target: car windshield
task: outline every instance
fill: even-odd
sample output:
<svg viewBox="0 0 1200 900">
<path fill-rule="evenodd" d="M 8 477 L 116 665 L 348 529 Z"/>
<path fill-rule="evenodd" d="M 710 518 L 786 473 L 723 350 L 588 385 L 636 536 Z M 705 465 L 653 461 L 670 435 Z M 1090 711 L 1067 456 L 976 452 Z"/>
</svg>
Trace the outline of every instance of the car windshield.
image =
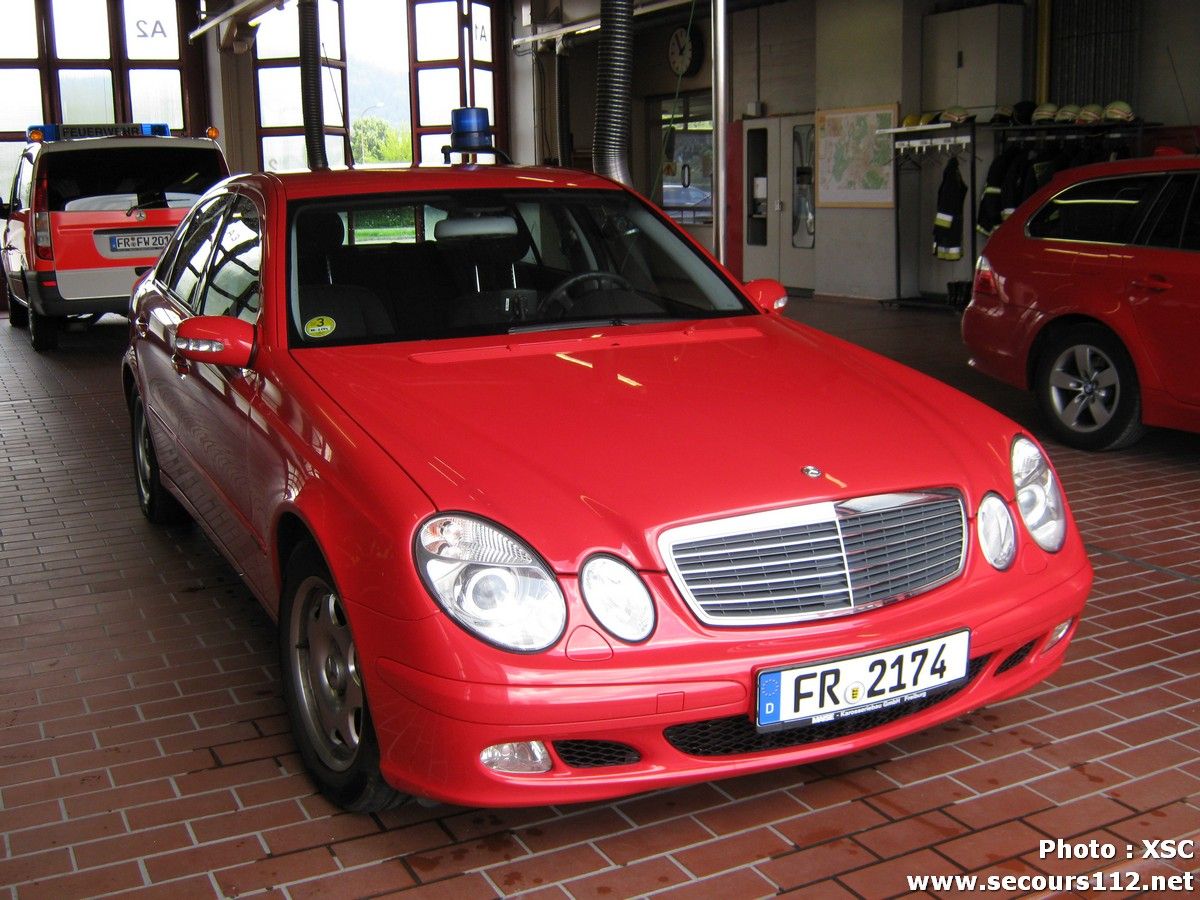
<svg viewBox="0 0 1200 900">
<path fill-rule="evenodd" d="M 49 210 L 53 212 L 125 211 L 135 206 L 142 208 L 188 208 L 210 187 L 226 175 L 219 149 L 190 146 L 169 146 L 156 143 L 145 147 L 109 147 L 79 148 L 46 154 L 42 164 L 47 181 Z"/>
<path fill-rule="evenodd" d="M 303 346 L 447 338 L 670 320 L 685 320 L 747 314 L 752 311 L 720 273 L 657 214 L 633 196 L 617 191 L 459 191 L 436 195 L 360 196 L 295 205 L 290 212 L 291 282 L 289 305 L 293 342 Z"/>
</svg>

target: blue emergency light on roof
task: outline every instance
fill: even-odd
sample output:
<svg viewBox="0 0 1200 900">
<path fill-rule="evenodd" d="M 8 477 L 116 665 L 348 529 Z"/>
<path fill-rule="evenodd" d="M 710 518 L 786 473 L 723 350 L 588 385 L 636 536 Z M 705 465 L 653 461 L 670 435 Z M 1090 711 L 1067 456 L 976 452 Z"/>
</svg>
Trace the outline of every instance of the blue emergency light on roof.
<svg viewBox="0 0 1200 900">
<path fill-rule="evenodd" d="M 27 139 L 35 141 L 51 141 L 95 137 L 120 136 L 171 136 L 170 126 L 166 123 L 98 123 L 94 124 L 45 124 L 29 126 L 26 131 Z"/>
<path fill-rule="evenodd" d="M 465 153 L 481 153 L 494 154 L 498 159 L 512 163 L 506 153 L 494 147 L 488 111 L 481 107 L 464 107 L 451 110 L 451 127 L 450 144 L 441 148 L 445 161 L 449 165 L 451 152 Z"/>
</svg>

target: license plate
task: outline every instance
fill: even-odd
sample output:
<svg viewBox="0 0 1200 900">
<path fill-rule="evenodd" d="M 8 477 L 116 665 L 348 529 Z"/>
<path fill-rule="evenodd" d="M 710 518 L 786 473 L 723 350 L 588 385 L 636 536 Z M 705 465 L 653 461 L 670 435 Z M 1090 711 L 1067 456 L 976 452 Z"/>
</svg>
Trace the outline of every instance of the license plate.
<svg viewBox="0 0 1200 900">
<path fill-rule="evenodd" d="M 151 252 L 156 253 L 162 250 L 168 242 L 170 237 L 170 232 L 151 232 L 145 233 L 114 235 L 109 236 L 110 251 L 115 252 Z"/>
<path fill-rule="evenodd" d="M 967 676 L 969 652 L 969 630 L 963 630 L 929 640 L 852 657 L 760 672 L 758 678 L 757 723 L 759 730 L 823 723 L 876 711 L 924 698 L 928 693 L 962 682 Z"/>
</svg>

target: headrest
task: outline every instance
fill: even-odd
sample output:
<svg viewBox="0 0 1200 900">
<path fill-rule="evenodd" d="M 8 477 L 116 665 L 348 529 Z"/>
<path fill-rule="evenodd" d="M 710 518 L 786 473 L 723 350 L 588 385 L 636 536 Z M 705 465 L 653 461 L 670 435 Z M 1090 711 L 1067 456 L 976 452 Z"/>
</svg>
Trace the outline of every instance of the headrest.
<svg viewBox="0 0 1200 900">
<path fill-rule="evenodd" d="M 336 211 L 319 209 L 302 212 L 297 219 L 297 243 L 304 251 L 322 253 L 326 253 L 342 245 L 345 235 L 345 229 L 340 215 Z"/>
<path fill-rule="evenodd" d="M 434 228 L 434 237 L 439 244 L 463 249 L 475 265 L 510 265 L 525 257 L 530 247 L 527 234 L 520 230 L 514 217 L 502 215 L 451 217 L 438 221 Z"/>
</svg>

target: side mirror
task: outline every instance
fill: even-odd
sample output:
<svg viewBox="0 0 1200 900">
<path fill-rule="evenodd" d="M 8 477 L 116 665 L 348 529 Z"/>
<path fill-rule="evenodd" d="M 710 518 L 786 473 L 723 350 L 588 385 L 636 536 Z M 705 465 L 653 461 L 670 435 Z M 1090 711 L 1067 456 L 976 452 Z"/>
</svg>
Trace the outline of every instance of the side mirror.
<svg viewBox="0 0 1200 900">
<path fill-rule="evenodd" d="M 198 316 L 182 321 L 177 330 L 174 343 L 176 352 L 185 359 L 218 365 L 246 368 L 250 365 L 255 350 L 255 329 L 252 324 L 230 316 Z"/>
<path fill-rule="evenodd" d="M 744 291 L 757 308 L 767 314 L 778 314 L 788 303 L 788 295 L 785 287 L 778 280 L 762 278 L 753 280 L 745 284 Z"/>
</svg>

